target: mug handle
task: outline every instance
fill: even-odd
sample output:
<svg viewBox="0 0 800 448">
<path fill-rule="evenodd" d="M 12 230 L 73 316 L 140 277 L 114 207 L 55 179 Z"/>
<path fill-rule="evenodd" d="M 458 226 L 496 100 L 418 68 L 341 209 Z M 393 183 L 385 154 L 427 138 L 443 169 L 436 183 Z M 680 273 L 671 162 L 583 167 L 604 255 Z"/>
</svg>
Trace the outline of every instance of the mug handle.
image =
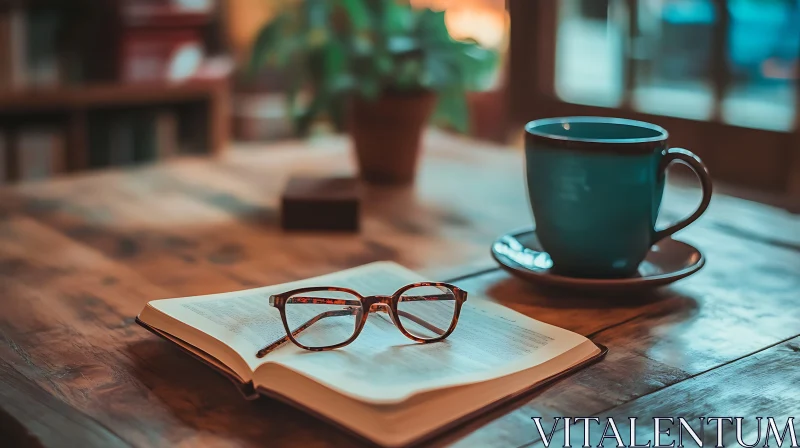
<svg viewBox="0 0 800 448">
<path fill-rule="evenodd" d="M 699 157 L 698 157 L 690 151 L 682 148 L 670 148 L 666 152 L 659 165 L 659 174 L 665 176 L 668 166 L 675 162 L 682 163 L 688 166 L 697 176 L 701 184 L 702 192 L 702 199 L 700 204 L 693 214 L 681 221 L 660 231 L 656 231 L 653 240 L 653 244 L 688 226 L 700 217 L 706 210 L 710 203 L 712 195 L 712 183 L 710 175 L 707 169 Z"/>
</svg>

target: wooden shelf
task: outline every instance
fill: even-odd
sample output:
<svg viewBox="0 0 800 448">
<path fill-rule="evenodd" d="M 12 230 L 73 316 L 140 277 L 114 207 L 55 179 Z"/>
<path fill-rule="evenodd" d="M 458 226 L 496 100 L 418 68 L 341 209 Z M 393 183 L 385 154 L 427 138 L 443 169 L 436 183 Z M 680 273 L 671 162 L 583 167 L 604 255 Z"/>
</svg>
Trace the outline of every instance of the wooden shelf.
<svg viewBox="0 0 800 448">
<path fill-rule="evenodd" d="M 29 147 L 27 136 L 53 129 L 63 137 L 63 146 L 67 172 L 108 165 L 122 166 L 130 162 L 135 141 L 138 160 L 154 159 L 150 149 L 158 145 L 166 148 L 179 147 L 180 151 L 218 153 L 228 145 L 230 119 L 230 81 L 234 66 L 227 56 L 222 33 L 222 8 L 216 0 L 209 2 L 213 7 L 207 10 L 185 10 L 173 7 L 148 7 L 147 4 L 170 3 L 135 0 L 71 0 L 65 4 L 62 0 L 0 0 L 0 15 L 16 14 L 2 19 L 22 20 L 30 35 L 37 14 L 58 14 L 58 30 L 51 39 L 63 39 L 63 44 L 54 45 L 47 56 L 57 63 L 64 79 L 81 78 L 83 83 L 56 85 L 48 87 L 30 85 L 17 88 L 4 80 L 0 88 L 0 134 L 6 147 L 7 170 L 12 180 L 19 178 L 14 172 L 21 146 Z M 123 82 L 122 65 L 129 60 L 125 40 L 131 30 L 139 33 L 141 28 L 158 34 L 164 29 L 195 33 L 205 49 L 205 58 L 193 77 L 181 81 Z M 103 145 L 118 148 L 119 159 L 102 160 Z M 15 70 L 11 78 L 34 77 L 23 64 Z M 159 128 L 162 141 L 153 142 L 154 128 Z M 122 9 L 126 4 L 133 7 L 129 12 Z M 182 145 L 170 144 L 174 140 Z"/>
<path fill-rule="evenodd" d="M 206 133 L 210 153 L 215 154 L 221 152 L 226 146 L 229 139 L 229 111 L 230 93 L 228 73 L 224 66 L 206 71 L 204 75 L 184 82 L 171 83 L 167 82 L 149 83 L 124 83 L 69 87 L 54 89 L 36 89 L 0 91 L 0 114 L 36 114 L 45 112 L 66 114 L 65 130 L 69 152 L 67 163 L 68 171 L 79 171 L 88 167 L 88 153 L 87 149 L 88 127 L 87 115 L 94 109 L 111 108 L 121 108 L 140 105 L 166 105 L 195 100 L 206 100 L 207 104 L 204 109 L 207 117 L 208 128 L 200 132 Z"/>
<path fill-rule="evenodd" d="M 218 90 L 227 88 L 227 78 L 214 78 L 210 79 L 199 79 L 175 83 L 149 83 L 111 84 L 51 89 L 31 89 L 0 91 L 0 113 L 54 111 L 97 108 L 107 106 L 119 106 L 176 102 L 195 99 L 201 99 L 214 95 Z"/>
<path fill-rule="evenodd" d="M 130 29 L 154 29 L 165 28 L 188 27 L 200 27 L 210 25 L 213 21 L 213 17 L 210 12 L 163 11 L 165 12 L 155 14 L 145 17 L 130 18 L 125 20 L 124 25 Z"/>
</svg>

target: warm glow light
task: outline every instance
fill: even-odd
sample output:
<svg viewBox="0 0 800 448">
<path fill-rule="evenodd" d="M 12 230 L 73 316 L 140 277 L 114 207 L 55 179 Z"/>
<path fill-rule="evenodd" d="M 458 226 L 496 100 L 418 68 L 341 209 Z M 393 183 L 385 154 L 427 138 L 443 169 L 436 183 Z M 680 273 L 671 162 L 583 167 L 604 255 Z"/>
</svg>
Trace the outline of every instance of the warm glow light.
<svg viewBox="0 0 800 448">
<path fill-rule="evenodd" d="M 500 48 L 504 45 L 506 37 L 506 10 L 497 10 L 485 7 L 471 7 L 467 5 L 458 5 L 460 6 L 447 9 L 445 15 L 445 21 L 450 35 L 457 40 L 473 39 L 486 48 Z"/>
<path fill-rule="evenodd" d="M 228 2 L 227 9 L 227 30 L 232 44 L 236 59 L 243 62 L 249 55 L 251 45 L 261 27 L 266 23 L 274 16 L 275 6 L 262 0 L 237 0 Z"/>
<path fill-rule="evenodd" d="M 445 20 L 449 33 L 454 39 L 461 40 L 473 39 L 483 46 L 489 48 L 502 49 L 506 43 L 508 23 L 507 13 L 503 1 L 493 0 L 411 0 L 410 3 L 417 8 L 429 8 L 435 10 L 445 10 Z"/>
</svg>

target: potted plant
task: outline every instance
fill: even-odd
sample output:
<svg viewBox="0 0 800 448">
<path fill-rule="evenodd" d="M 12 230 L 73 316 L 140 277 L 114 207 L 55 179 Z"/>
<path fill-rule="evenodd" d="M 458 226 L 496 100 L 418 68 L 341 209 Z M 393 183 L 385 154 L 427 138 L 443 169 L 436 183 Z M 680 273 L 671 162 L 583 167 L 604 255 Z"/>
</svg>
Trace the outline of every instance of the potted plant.
<svg viewBox="0 0 800 448">
<path fill-rule="evenodd" d="M 322 115 L 348 128 L 353 141 L 362 178 L 373 183 L 408 183 L 414 179 L 422 132 L 433 113 L 434 121 L 465 132 L 469 122 L 466 92 L 489 83 L 497 64 L 498 54 L 473 42 L 456 41 L 448 34 L 443 11 L 412 7 L 407 1 L 387 0 L 296 0 L 282 2 L 278 13 L 259 33 L 253 47 L 251 66 L 253 70 L 269 67 L 280 69 L 288 79 L 287 100 L 297 131 L 302 135 L 306 133 L 314 119 Z"/>
</svg>

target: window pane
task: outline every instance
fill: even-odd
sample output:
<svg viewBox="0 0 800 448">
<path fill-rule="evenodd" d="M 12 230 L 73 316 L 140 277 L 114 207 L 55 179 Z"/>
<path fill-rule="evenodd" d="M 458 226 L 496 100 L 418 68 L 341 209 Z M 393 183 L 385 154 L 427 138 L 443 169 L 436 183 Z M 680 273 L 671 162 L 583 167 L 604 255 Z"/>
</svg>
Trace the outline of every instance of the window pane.
<svg viewBox="0 0 800 448">
<path fill-rule="evenodd" d="M 721 24 L 718 0 L 560 0 L 556 59 L 556 93 L 565 101 L 581 104 L 617 107 L 623 102 L 626 74 L 632 73 L 631 107 L 641 112 L 699 120 L 711 120 L 715 110 L 712 66 L 715 27 Z M 726 14 L 730 23 L 726 43 L 731 80 L 719 106 L 723 121 L 734 125 L 781 131 L 792 130 L 796 121 L 797 84 L 800 62 L 800 0 L 728 0 Z"/>
<path fill-rule="evenodd" d="M 633 38 L 631 48 L 631 62 L 636 66 L 636 83 L 633 96 L 633 106 L 638 110 L 649 113 L 701 120 L 709 119 L 713 112 L 713 90 L 708 60 L 712 57 L 713 28 L 716 22 L 713 0 L 639 0 L 638 23 L 639 34 Z"/>
<path fill-rule="evenodd" d="M 616 106 L 621 102 L 623 90 L 623 52 L 626 33 L 623 21 L 617 20 L 619 2 L 614 0 L 559 0 L 559 23 L 557 35 L 556 64 L 556 94 L 565 101 L 582 104 L 605 106 Z"/>
<path fill-rule="evenodd" d="M 796 0 L 728 0 L 731 23 L 729 42 L 729 58 L 733 81 L 721 107 L 725 122 L 741 126 L 783 131 L 792 130 L 795 117 L 797 67 L 800 50 L 800 3 Z"/>
</svg>

